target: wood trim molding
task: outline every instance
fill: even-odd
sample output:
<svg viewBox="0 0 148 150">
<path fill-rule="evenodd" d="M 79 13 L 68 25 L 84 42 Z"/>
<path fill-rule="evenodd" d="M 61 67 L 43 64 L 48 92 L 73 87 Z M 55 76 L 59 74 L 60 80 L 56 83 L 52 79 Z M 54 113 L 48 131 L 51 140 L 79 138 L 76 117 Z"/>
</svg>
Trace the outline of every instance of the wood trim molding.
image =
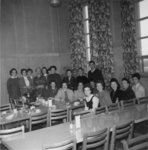
<svg viewBox="0 0 148 150">
<path fill-rule="evenodd" d="M 20 58 L 21 57 L 25 58 L 23 57 L 58 57 L 62 55 L 70 55 L 70 51 L 69 53 L 67 52 L 65 53 L 43 53 L 29 54 L 15 54 L 7 56 L 7 58 L 10 58 L 13 57 L 11 58 L 18 57 Z M 3 59 L 2 57 L 1 59 Z"/>
</svg>

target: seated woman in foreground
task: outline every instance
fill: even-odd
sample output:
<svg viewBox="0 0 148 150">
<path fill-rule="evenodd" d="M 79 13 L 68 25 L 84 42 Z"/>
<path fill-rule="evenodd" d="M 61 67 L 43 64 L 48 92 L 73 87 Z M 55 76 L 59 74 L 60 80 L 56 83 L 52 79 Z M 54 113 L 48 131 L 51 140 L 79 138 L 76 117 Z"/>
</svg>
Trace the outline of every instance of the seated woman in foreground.
<svg viewBox="0 0 148 150">
<path fill-rule="evenodd" d="M 109 93 L 105 90 L 104 83 L 102 81 L 98 81 L 96 84 L 97 90 L 96 96 L 98 97 L 100 101 L 100 105 L 103 106 L 107 106 L 111 104 L 112 104 L 111 99 Z"/>
<path fill-rule="evenodd" d="M 99 99 L 95 96 L 92 94 L 92 90 L 90 86 L 88 85 L 87 84 L 84 88 L 85 100 L 84 98 L 85 104 L 85 110 L 90 110 L 94 111 L 95 109 L 99 107 Z"/>
<path fill-rule="evenodd" d="M 82 82 L 79 82 L 77 88 L 78 89 L 74 91 L 74 100 L 83 100 L 84 96 L 85 97 L 83 89 L 84 86 Z"/>
</svg>

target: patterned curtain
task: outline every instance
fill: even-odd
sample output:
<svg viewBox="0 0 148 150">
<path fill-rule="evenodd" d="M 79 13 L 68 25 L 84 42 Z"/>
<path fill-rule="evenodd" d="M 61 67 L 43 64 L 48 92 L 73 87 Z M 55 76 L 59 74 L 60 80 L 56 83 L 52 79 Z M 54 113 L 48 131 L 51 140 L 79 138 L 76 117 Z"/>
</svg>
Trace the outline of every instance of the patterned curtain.
<svg viewBox="0 0 148 150">
<path fill-rule="evenodd" d="M 85 42 L 84 34 L 83 19 L 83 15 L 82 11 L 83 7 L 82 0 L 70 0 L 69 7 L 69 23 L 70 41 L 71 58 L 72 60 L 72 68 L 75 70 L 79 68 L 80 67 L 84 68 L 86 71 L 87 65 L 86 55 Z"/>
<path fill-rule="evenodd" d="M 113 61 L 112 44 L 111 29 L 110 22 L 111 18 L 110 14 L 110 1 L 108 0 L 70 0 L 69 6 L 70 18 L 69 28 L 70 34 L 70 45 L 72 60 L 72 66 L 75 70 L 76 69 L 81 66 L 86 69 L 87 69 L 86 51 L 85 46 L 84 32 L 83 19 L 83 15 L 82 11 L 84 4 L 88 4 L 89 10 L 90 31 L 90 38 L 91 48 L 90 46 L 91 52 L 91 59 L 95 61 L 97 66 L 101 69 L 104 76 L 106 85 L 108 86 L 113 73 Z"/>
<path fill-rule="evenodd" d="M 112 44 L 111 27 L 110 23 L 111 19 L 110 12 L 110 1 L 108 0 L 90 0 L 89 3 L 89 8 L 90 26 L 90 34 L 91 52 L 91 56 L 92 60 L 94 60 L 99 68 L 100 69 L 101 69 L 104 76 L 106 85 L 107 87 L 109 86 L 109 82 L 114 72 L 113 57 Z"/>
<path fill-rule="evenodd" d="M 135 5 L 134 0 L 121 0 L 121 20 L 122 36 L 122 40 L 123 56 L 123 60 L 125 72 L 125 76 L 129 77 L 130 75 L 139 70 L 139 64 L 137 58 L 136 59 L 137 54 L 136 37 L 136 29 L 135 12 Z"/>
</svg>

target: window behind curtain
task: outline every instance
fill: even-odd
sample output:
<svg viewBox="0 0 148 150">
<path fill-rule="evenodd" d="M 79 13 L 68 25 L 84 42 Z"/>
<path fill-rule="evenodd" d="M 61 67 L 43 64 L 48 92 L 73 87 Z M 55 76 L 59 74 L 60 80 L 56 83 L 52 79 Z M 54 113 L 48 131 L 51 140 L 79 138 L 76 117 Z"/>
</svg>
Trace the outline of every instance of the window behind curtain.
<svg viewBox="0 0 148 150">
<path fill-rule="evenodd" d="M 86 53 L 87 57 L 87 61 L 90 61 L 91 57 L 90 50 L 90 38 L 89 23 L 89 18 L 88 5 L 84 5 L 86 6 L 83 6 L 83 16 L 84 30 L 85 41 Z"/>
<path fill-rule="evenodd" d="M 148 0 L 142 0 L 144 1 L 140 1 L 139 4 L 139 20 L 140 30 L 140 34 L 141 50 L 141 54 L 144 55 L 148 55 Z"/>
<path fill-rule="evenodd" d="M 142 61 L 143 68 L 143 72 L 148 72 L 148 0 L 140 0 L 138 4 L 139 12 L 137 21 L 138 21 L 139 28 L 140 32 L 139 30 L 139 36 L 138 38 L 140 51 L 141 57 L 140 57 Z"/>
</svg>

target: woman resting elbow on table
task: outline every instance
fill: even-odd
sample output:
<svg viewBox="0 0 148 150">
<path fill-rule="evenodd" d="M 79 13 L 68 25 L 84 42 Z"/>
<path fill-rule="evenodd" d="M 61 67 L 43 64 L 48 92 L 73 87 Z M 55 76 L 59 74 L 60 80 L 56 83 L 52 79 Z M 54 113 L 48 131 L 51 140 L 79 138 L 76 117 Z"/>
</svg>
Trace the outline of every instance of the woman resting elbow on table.
<svg viewBox="0 0 148 150">
<path fill-rule="evenodd" d="M 78 100 L 83 101 L 84 96 L 85 98 L 84 91 L 83 90 L 84 86 L 82 82 L 79 82 L 77 88 L 78 89 L 74 91 L 74 100 L 77 101 Z"/>
<path fill-rule="evenodd" d="M 84 88 L 85 100 L 84 98 L 85 104 L 85 110 L 88 110 L 95 111 L 96 107 L 97 109 L 99 105 L 99 99 L 91 93 L 93 92 L 90 86 L 88 85 L 87 84 Z"/>
<path fill-rule="evenodd" d="M 58 92 L 56 96 L 55 95 L 55 100 L 60 101 L 62 101 L 68 103 L 73 101 L 74 99 L 74 95 L 72 90 L 68 89 L 67 83 L 65 82 L 62 83 L 62 88 L 58 90 Z"/>
</svg>

